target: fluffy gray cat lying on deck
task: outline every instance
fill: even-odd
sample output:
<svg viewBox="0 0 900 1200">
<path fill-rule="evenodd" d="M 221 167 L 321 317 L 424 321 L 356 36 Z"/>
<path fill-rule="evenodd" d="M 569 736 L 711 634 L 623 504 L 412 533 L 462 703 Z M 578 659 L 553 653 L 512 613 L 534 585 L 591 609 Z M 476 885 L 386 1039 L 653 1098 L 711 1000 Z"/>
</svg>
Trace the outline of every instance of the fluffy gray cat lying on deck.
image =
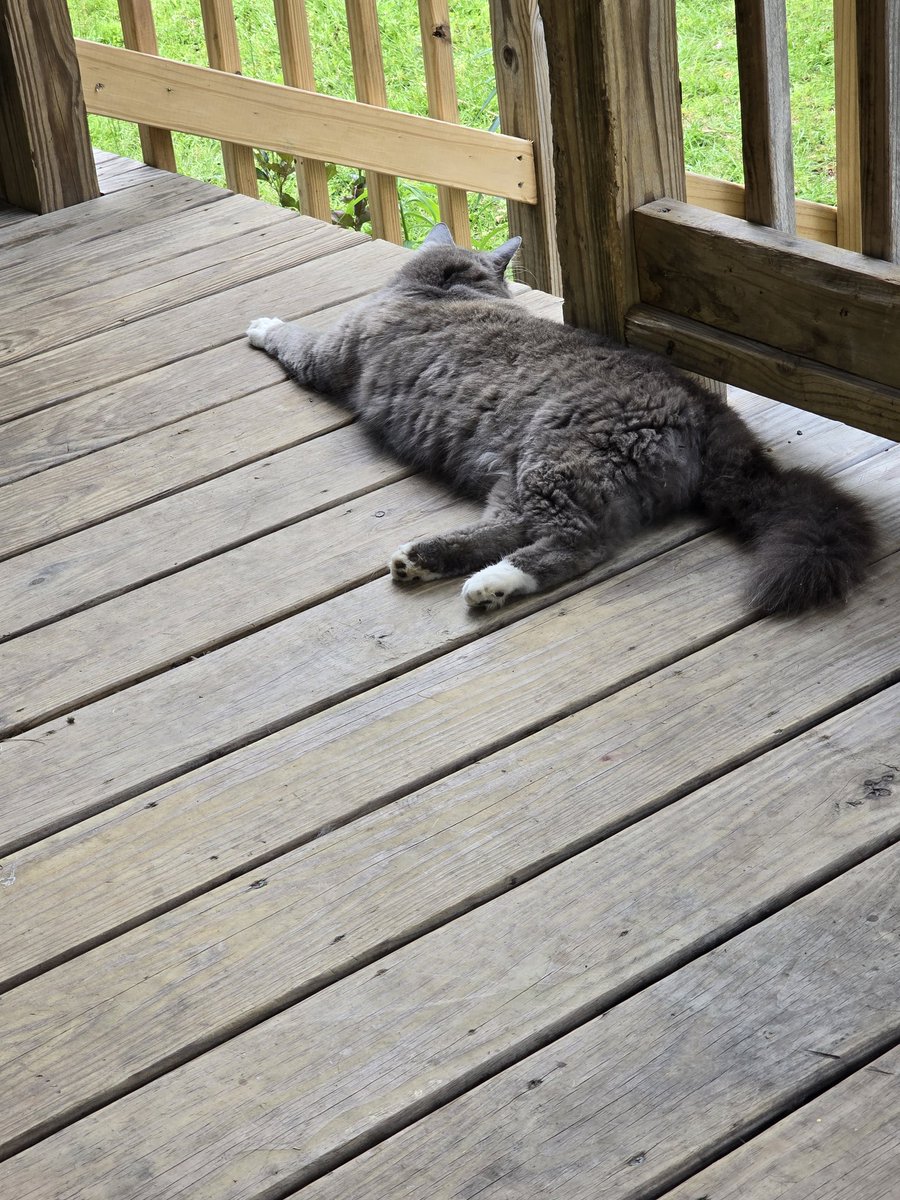
<svg viewBox="0 0 900 1200">
<path fill-rule="evenodd" d="M 644 523 L 697 504 L 754 544 L 757 557 L 748 602 L 764 612 L 794 612 L 843 597 L 861 577 L 873 547 L 873 530 L 862 508 L 819 475 L 774 465 L 738 416 L 716 397 L 678 374 L 662 359 L 529 314 L 510 300 L 503 274 L 521 242 L 517 237 L 490 253 L 459 249 L 445 226 L 438 224 L 390 282 L 325 333 L 270 318 L 258 318 L 248 328 L 249 341 L 277 358 L 298 381 L 344 402 L 399 458 L 444 477 L 460 491 L 487 503 L 479 523 L 400 546 L 390 562 L 393 578 L 403 581 L 469 574 L 462 594 L 470 606 L 495 609 L 512 597 L 549 588 L 603 561 Z"/>
</svg>

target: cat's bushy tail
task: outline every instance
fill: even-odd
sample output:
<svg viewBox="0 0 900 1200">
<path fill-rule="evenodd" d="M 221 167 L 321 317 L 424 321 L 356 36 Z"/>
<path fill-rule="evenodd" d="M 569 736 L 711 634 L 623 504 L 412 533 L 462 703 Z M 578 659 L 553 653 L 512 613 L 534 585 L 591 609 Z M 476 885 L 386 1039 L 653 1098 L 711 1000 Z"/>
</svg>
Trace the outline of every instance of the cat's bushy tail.
<svg viewBox="0 0 900 1200">
<path fill-rule="evenodd" d="M 851 588 L 861 581 L 876 545 L 874 526 L 861 504 L 816 472 L 799 469 L 779 469 L 735 412 L 719 405 L 709 413 L 701 470 L 700 499 L 710 513 L 752 542 L 756 559 L 749 589 L 749 603 L 762 612 L 790 614 L 846 598 Z"/>
</svg>

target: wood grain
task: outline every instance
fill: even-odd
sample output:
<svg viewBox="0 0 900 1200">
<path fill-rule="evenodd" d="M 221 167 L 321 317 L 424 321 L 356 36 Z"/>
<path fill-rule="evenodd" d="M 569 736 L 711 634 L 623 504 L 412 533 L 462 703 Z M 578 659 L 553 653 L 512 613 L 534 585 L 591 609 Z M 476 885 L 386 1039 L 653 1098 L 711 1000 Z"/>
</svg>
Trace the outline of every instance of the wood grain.
<svg viewBox="0 0 900 1200">
<path fill-rule="evenodd" d="M 274 1011 L 524 881 L 659 804 L 661 809 L 610 842 L 608 892 L 620 885 L 619 909 L 604 910 L 610 926 L 621 912 L 632 938 L 678 918 L 690 896 L 719 923 L 739 925 L 777 887 L 781 899 L 882 849 L 900 830 L 900 797 L 865 798 L 864 779 L 898 750 L 894 713 L 900 694 L 895 687 L 683 798 L 677 799 L 687 762 L 679 760 L 674 778 L 665 777 L 666 736 L 681 719 L 671 711 L 648 740 L 649 726 L 619 744 L 603 770 L 602 789 L 615 806 L 612 814 L 598 808 L 588 766 L 577 772 L 569 789 L 551 781 L 576 746 L 561 736 L 536 736 L 318 839 L 70 961 L 15 991 L 3 1004 L 0 1074 L 9 1101 L 0 1144 L 61 1118 L 69 1107 L 99 1101 L 112 1057 L 122 1085 L 153 1073 L 155 1065 L 217 1040 L 217 1031 L 246 1027 Z M 729 760 L 727 739 L 717 733 L 704 764 L 713 773 Z M 145 844 L 157 854 L 155 833 L 166 818 L 145 813 Z M 600 720 L 608 709 L 617 729 L 616 704 L 608 701 L 590 715 Z M 184 962 L 202 962 L 202 987 Z M 627 880 L 639 877 L 646 883 L 636 899 Z M 132 990 L 127 982 L 139 974 L 148 985 Z M 47 921 L 31 883 L 40 926 Z M 648 787 L 636 787 L 644 759 Z M 247 889 L 253 878 L 265 878 L 265 888 Z M 804 787 L 785 788 L 784 780 L 799 778 Z M 218 951 L 213 960 L 203 953 L 213 943 Z M 62 1029 L 65 1048 L 50 1035 Z"/>
<path fill-rule="evenodd" d="M 192 523 L 212 542 L 211 551 L 288 521 L 302 522 L 224 553 L 0 646 L 0 708 L 18 728 L 47 719 L 209 650 L 382 573 L 391 548 L 402 541 L 404 531 L 385 521 L 388 544 L 367 544 L 349 522 L 335 519 L 308 526 L 302 518 L 347 501 L 410 473 L 396 459 L 376 450 L 360 431 L 353 426 L 313 439 L 219 479 L 189 499 Z M 459 507 L 448 504 L 451 527 L 463 518 Z M 342 524 L 352 545 L 345 550 Z M 303 563 L 302 577 L 298 578 L 296 563 Z M 4 734 L 10 730 L 8 717 L 2 724 Z M 371 517 L 364 524 L 371 534 Z"/>
<path fill-rule="evenodd" d="M 743 876 L 747 892 L 738 921 L 699 900 L 695 867 L 682 874 L 664 846 L 658 870 L 647 870 L 646 909 L 634 902 L 634 859 L 626 876 L 617 874 L 627 833 L 562 864 L 394 953 L 277 1015 L 0 1165 L 0 1182 L 10 1194 L 54 1198 L 56 1179 L 103 1181 L 101 1195 L 127 1194 L 149 1177 L 159 1198 L 216 1195 L 223 1200 L 261 1196 L 276 1171 L 281 1188 L 298 1185 L 584 1024 L 586 1019 L 608 1014 L 586 1030 L 605 1039 L 614 1024 L 619 1048 L 606 1070 L 639 1044 L 627 1079 L 658 1096 L 660 1064 L 643 1056 L 661 1025 L 670 1044 L 674 1016 L 683 1047 L 698 1056 L 698 1068 L 664 1077 L 669 1088 L 695 1090 L 705 1071 L 697 1044 L 709 1045 L 713 1068 L 744 1062 L 730 1080 L 742 1100 L 739 1136 L 792 1096 L 840 1075 L 833 1058 L 798 1052 L 801 1046 L 834 1051 L 851 1063 L 896 1036 L 896 992 L 900 981 L 895 888 L 900 849 L 888 849 L 697 964 L 687 965 L 753 920 L 794 899 L 806 881 L 793 875 L 755 879 L 738 856 L 720 862 L 730 896 Z M 627 997 L 684 965 L 661 985 L 670 1018 L 635 1022 L 628 1037 L 616 1018 Z M 676 1125 L 683 1160 L 697 1154 L 690 1122 L 657 1099 L 651 1109 Z M 638 1175 L 660 1182 L 655 1155 L 644 1155 Z M 725 1018 L 730 1054 L 714 1049 Z M 757 1036 L 742 1055 L 733 1051 L 753 1029 Z M 617 1144 L 640 1153 L 627 1128 Z M 515 1136 L 522 1130 L 514 1112 L 506 1114 Z M 578 1139 L 590 1155 L 595 1138 Z M 705 1018 L 710 993 L 719 1003 Z M 650 1080 L 635 1075 L 642 1060 Z M 556 1044 L 556 1062 L 570 1062 Z"/>
<path fill-rule="evenodd" d="M 900 300 L 900 268 L 839 249 L 800 239 L 666 199 L 649 204 L 633 213 L 639 270 L 641 301 L 714 327 L 894 388 L 900 387 L 900 356 L 884 352 L 893 337 Z"/>
<path fill-rule="evenodd" d="M 315 83 L 312 53 L 306 10 L 305 0 L 273 0 L 284 84 L 293 87 L 314 91 Z M 333 219 L 325 164 L 314 159 L 298 159 L 296 170 L 300 211 L 328 223 Z"/>
<path fill-rule="evenodd" d="M 556 240 L 555 196 L 549 78 L 545 37 L 537 0 L 490 0 L 489 7 L 500 126 L 503 132 L 530 140 L 534 147 L 539 202 L 534 206 L 508 201 L 509 233 L 523 237 L 523 244 L 517 257 L 516 268 L 529 284 L 559 296 L 564 292 Z"/>
<path fill-rule="evenodd" d="M 89 138 L 69 15 L 65 0 L 6 0 L 0 13 L 0 197 L 18 207 L 42 213 L 85 202 L 99 194 Z"/>
<path fill-rule="evenodd" d="M 380 30 L 375 0 L 346 0 L 345 6 L 356 99 L 360 102 L 387 108 L 387 97 Z M 402 245 L 403 239 L 396 177 L 370 170 L 366 175 L 366 186 L 372 221 L 373 235 Z"/>
<path fill-rule="evenodd" d="M 707 208 L 733 216 L 743 218 L 747 215 L 744 189 L 742 185 L 701 175 L 686 173 L 686 197 L 689 204 Z M 838 239 L 837 233 L 838 215 L 834 206 L 800 199 L 795 201 L 796 215 L 796 231 L 799 236 L 832 245 L 845 244 Z M 853 250 L 858 247 L 847 246 Z"/>
<path fill-rule="evenodd" d="M 159 54 L 151 0 L 117 0 L 124 46 L 129 49 L 151 54 Z M 171 131 L 140 124 L 138 128 L 144 161 L 149 165 L 174 173 L 177 169 Z"/>
<path fill-rule="evenodd" d="M 0 347 L 0 371 L 9 365 L 111 328 L 119 332 L 123 326 L 156 313 L 175 312 L 196 299 L 225 292 L 245 281 L 313 259 L 321 253 L 345 248 L 346 241 L 337 233 L 310 219 L 276 210 L 277 221 L 261 206 L 251 205 L 249 212 L 236 212 L 228 205 L 216 204 L 207 216 L 202 210 L 192 215 L 200 231 L 206 225 L 214 226 L 210 234 L 198 233 L 199 249 L 190 250 L 186 240 L 181 252 L 130 272 L 124 271 L 100 282 L 78 297 L 79 305 L 73 312 L 72 292 L 21 305 L 14 334 L 5 336 Z M 191 221 L 187 221 L 182 237 L 189 239 Z M 212 244 L 202 245 L 208 236 Z"/>
<path fill-rule="evenodd" d="M 613 0 L 542 0 L 540 7 L 546 36 L 553 107 L 554 160 L 556 165 L 557 231 L 568 321 L 623 340 L 625 314 L 640 297 L 632 234 L 632 210 L 657 196 L 685 196 L 674 0 L 638 0 L 625 6 Z"/>
<path fill-rule="evenodd" d="M 659 353 L 680 367 L 705 374 L 894 440 L 900 440 L 900 389 L 890 388 L 748 339 L 714 329 L 708 325 L 646 305 L 636 305 L 628 314 L 625 333 L 629 344 Z"/>
<path fill-rule="evenodd" d="M 886 873 L 897 868 L 896 851 L 874 859 L 583 1026 L 303 1191 L 308 1200 L 331 1200 L 361 1193 L 375 1200 L 416 1200 L 426 1193 L 457 1200 L 476 1194 L 488 1200 L 526 1200 L 563 1189 L 568 1200 L 640 1200 L 665 1193 L 681 1200 L 814 1200 L 863 1200 L 867 1190 L 832 1191 L 820 1175 L 815 1190 L 795 1192 L 786 1185 L 792 1170 L 786 1166 L 785 1190 L 770 1190 L 778 1176 L 765 1180 L 760 1170 L 739 1175 L 749 1186 L 740 1191 L 725 1166 L 733 1159 L 763 1167 L 766 1136 L 751 1139 L 759 1126 L 824 1090 L 893 1035 L 889 981 L 880 980 L 881 968 L 896 979 L 896 906 L 886 887 Z M 671 1194 L 668 1189 L 704 1162 L 743 1141 L 748 1144 L 723 1161 L 723 1170 L 703 1173 Z M 610 931 L 607 953 L 613 961 L 633 953 L 630 916 L 619 909 L 628 938 L 617 946 Z M 843 1145 L 882 1124 L 876 1113 L 863 1117 L 863 1128 L 845 1130 Z M 799 1174 L 808 1162 L 802 1142 L 784 1149 Z M 683 881 L 683 899 L 703 890 L 696 876 Z M 892 1164 L 873 1163 L 873 1178 L 889 1179 Z M 887 1127 L 873 1143 L 886 1149 Z M 867 921 L 874 911 L 889 929 Z M 865 1173 L 862 1157 L 852 1179 Z M 891 1195 L 876 1189 L 872 1200 Z"/>
<path fill-rule="evenodd" d="M 241 75 L 241 62 L 233 4 L 233 0 L 199 0 L 209 66 L 219 71 Z M 258 197 L 258 189 L 253 149 L 249 146 L 222 141 L 221 147 L 226 180 L 230 189 L 252 197 Z"/>
<path fill-rule="evenodd" d="M 787 30 L 786 0 L 737 0 L 735 8 L 745 194 L 745 219 L 789 233 L 794 232 L 796 227 Z"/>
<path fill-rule="evenodd" d="M 421 34 L 429 117 L 454 124 L 459 121 L 456 82 L 453 61 L 451 21 L 448 0 L 418 0 L 419 22 Z M 448 187 L 438 183 L 438 200 L 441 217 L 450 229 L 458 245 L 472 246 L 467 197 L 464 189 Z"/>
<path fill-rule="evenodd" d="M 857 0 L 833 0 L 835 73 L 836 174 L 837 202 L 836 244 L 853 251 L 861 251 L 861 193 L 856 21 Z"/>
<path fill-rule="evenodd" d="M 301 265 L 285 270 L 277 269 L 278 254 L 273 252 L 270 261 L 248 259 L 240 269 L 251 276 L 247 282 L 135 322 L 119 330 L 101 332 L 69 346 L 47 350 L 29 360 L 27 373 L 17 364 L 0 368 L 0 412 L 7 420 L 114 383 L 245 336 L 248 321 L 269 311 L 299 309 L 298 297 L 303 297 L 307 310 L 361 296 L 386 281 L 402 260 L 399 248 L 369 241 L 349 231 L 320 227 L 322 236 L 297 247 L 295 260 Z M 318 299 L 325 280 L 330 284 L 325 300 Z M 219 278 L 224 286 L 229 277 L 226 263 Z"/>
<path fill-rule="evenodd" d="M 564 817 L 566 790 L 579 769 L 561 766 L 565 755 L 585 764 L 588 803 L 593 813 L 597 757 L 589 744 L 602 717 L 606 750 L 611 770 L 642 771 L 642 757 L 652 744 L 668 747 L 685 721 L 705 720 L 704 756 L 724 752 L 723 762 L 741 761 L 790 731 L 824 718 L 835 695 L 864 694 L 897 671 L 881 600 L 894 577 L 892 565 L 872 569 L 876 584 L 853 620 L 753 626 L 735 640 L 727 635 L 741 623 L 717 538 L 702 539 L 566 600 L 565 611 L 538 612 L 466 647 L 447 607 L 439 615 L 419 604 L 421 624 L 439 619 L 456 649 L 363 694 L 155 791 L 148 810 L 146 794 L 50 840 L 14 855 L 18 884 L 7 896 L 2 960 L 23 971 L 155 909 L 161 894 L 180 895 L 228 876 L 237 862 L 289 848 L 548 725 L 547 735 L 534 734 L 544 766 L 533 776 Z M 105 782 L 84 744 L 103 739 L 104 720 L 127 721 L 137 746 L 119 745 L 103 764 L 117 773 L 140 767 L 140 754 L 166 744 L 159 731 L 177 728 L 182 745 L 207 727 L 225 735 L 249 706 L 257 718 L 282 678 L 258 663 L 255 684 L 221 686 L 219 698 L 198 687 L 206 712 L 185 716 L 170 672 L 168 691 L 152 680 L 125 696 L 79 711 L 75 725 L 60 722 L 8 744 L 0 763 L 21 800 L 13 831 L 72 823 L 66 806 L 89 812 Z M 402 636 L 406 652 L 428 653 L 397 625 L 398 606 L 379 605 L 376 584 L 282 625 L 268 653 L 295 680 L 291 703 L 327 695 L 326 684 L 306 679 L 301 638 L 321 637 L 330 614 L 348 631 L 359 625 L 360 599 L 385 620 L 374 626 L 385 658 L 393 639 Z M 210 680 L 249 673 L 231 647 L 186 669 Z M 494 792 L 527 790 L 530 768 L 514 769 L 515 745 L 494 778 L 479 774 Z M 663 774 L 674 790 L 696 777 L 696 747 L 686 738 L 684 760 L 669 757 Z M 71 878 L 82 878 L 89 862 L 97 885 L 83 879 L 84 902 L 72 911 L 62 902 Z M 733 652 L 748 664 L 742 679 L 722 688 L 723 664 Z M 637 606 L 644 617 L 645 645 L 636 644 L 624 616 Z M 494 696 L 504 680 L 516 687 L 516 710 L 498 709 Z M 600 614 L 609 631 L 607 646 L 585 652 Z M 685 632 L 677 595 L 690 600 L 698 626 Z M 166 697 L 161 714 L 136 703 L 140 691 Z M 629 773 L 620 803 L 628 805 L 644 793 Z M 604 804 L 604 819 L 615 825 L 624 814 L 612 795 Z M 280 842 L 272 839 L 270 804 L 278 803 Z M 122 892 L 109 895 L 106 882 L 113 868 Z M 53 780 L 66 778 L 66 796 L 58 796 Z M 147 860 L 148 837 L 159 848 L 150 865 Z M 675 726 L 667 724 L 666 705 L 673 705 Z M 248 643 L 242 657 L 249 664 L 254 647 Z M 729 700 L 716 716 L 717 695 Z M 862 625 L 878 616 L 877 631 Z M 776 687 L 783 700 L 768 704 Z M 178 749 L 171 733 L 166 753 Z"/>
<path fill-rule="evenodd" d="M 900 264 L 900 0 L 866 0 L 856 6 L 857 81 L 859 112 L 859 135 L 861 248 L 863 253 Z"/>
<path fill-rule="evenodd" d="M 203 68 L 145 56 L 119 48 L 77 40 L 76 44 L 89 112 L 126 119 L 149 121 L 182 130 L 326 161 L 338 156 L 349 165 L 515 198 L 531 204 L 537 201 L 532 149 L 527 141 L 469 128 L 250 79 L 229 76 Z"/>
<path fill-rule="evenodd" d="M 900 1051 L 894 1048 L 754 1139 L 669 1194 L 672 1200 L 694 1200 L 702 1192 L 721 1200 L 742 1200 L 749 1195 L 762 1200 L 891 1200 L 896 1190 L 896 1131 L 900 1122 Z"/>
</svg>

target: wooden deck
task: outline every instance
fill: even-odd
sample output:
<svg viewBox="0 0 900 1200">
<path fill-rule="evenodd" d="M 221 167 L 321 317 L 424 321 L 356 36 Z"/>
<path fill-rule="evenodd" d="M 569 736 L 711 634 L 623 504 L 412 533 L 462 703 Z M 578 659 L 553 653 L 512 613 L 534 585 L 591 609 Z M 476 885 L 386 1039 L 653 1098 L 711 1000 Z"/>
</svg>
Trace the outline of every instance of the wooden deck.
<svg viewBox="0 0 900 1200">
<path fill-rule="evenodd" d="M 900 720 L 900 450 L 875 437 L 743 394 L 733 399 L 781 460 L 823 467 L 872 503 L 884 536 L 867 584 L 846 608 L 791 620 L 754 620 L 741 605 L 744 553 L 694 518 L 658 527 L 578 583 L 488 618 L 466 612 L 455 581 L 405 589 L 389 582 L 384 563 L 399 541 L 456 524 L 473 509 L 377 451 L 333 404 L 297 388 L 242 336 L 249 318 L 270 313 L 320 324 L 390 275 L 405 251 L 188 181 L 102 155 L 102 199 L 43 218 L 0 212 L 0 412 L 2 428 L 0 643 L 0 913 L 0 1194 L 7 1200 L 274 1200 L 534 1200 L 896 1200 L 900 1163 Z M 520 302 L 558 316 L 553 298 L 524 292 Z"/>
</svg>

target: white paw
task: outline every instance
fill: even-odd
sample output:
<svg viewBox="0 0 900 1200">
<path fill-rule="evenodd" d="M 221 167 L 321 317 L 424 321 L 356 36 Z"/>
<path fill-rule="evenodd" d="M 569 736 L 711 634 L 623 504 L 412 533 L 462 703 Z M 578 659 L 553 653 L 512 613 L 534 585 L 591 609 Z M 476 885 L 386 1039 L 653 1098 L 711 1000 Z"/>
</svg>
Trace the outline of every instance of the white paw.
<svg viewBox="0 0 900 1200">
<path fill-rule="evenodd" d="M 262 317 L 253 320 L 249 325 L 246 332 L 251 344 L 255 347 L 264 348 L 266 335 L 271 331 L 284 323 L 280 318 Z"/>
<path fill-rule="evenodd" d="M 468 606 L 484 608 L 489 611 L 500 607 L 513 596 L 533 593 L 538 590 L 537 581 L 505 559 L 497 563 L 482 569 L 469 578 L 463 586 L 462 594 Z"/>
<path fill-rule="evenodd" d="M 414 580 L 432 580 L 440 578 L 440 574 L 430 571 L 412 558 L 410 554 L 413 543 L 407 543 L 399 547 L 392 556 L 390 563 L 390 567 L 392 578 L 397 581 L 406 582 Z"/>
</svg>

